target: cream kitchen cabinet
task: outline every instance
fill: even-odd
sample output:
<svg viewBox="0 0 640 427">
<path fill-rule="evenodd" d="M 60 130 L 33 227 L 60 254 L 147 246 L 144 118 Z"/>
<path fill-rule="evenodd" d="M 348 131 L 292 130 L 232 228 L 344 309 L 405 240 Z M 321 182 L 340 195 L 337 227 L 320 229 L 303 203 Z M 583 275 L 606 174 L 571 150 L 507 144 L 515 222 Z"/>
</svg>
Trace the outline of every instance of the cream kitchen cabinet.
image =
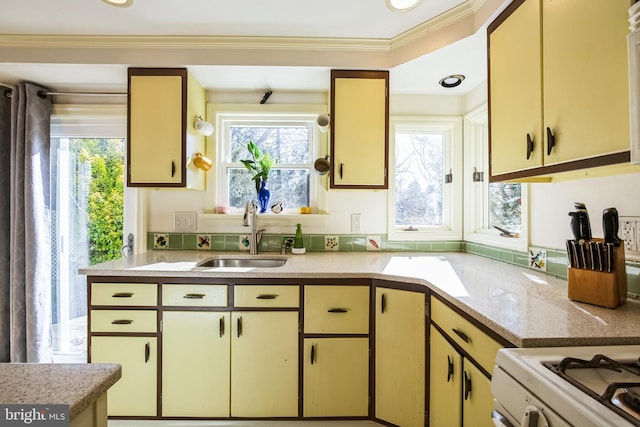
<svg viewBox="0 0 640 427">
<path fill-rule="evenodd" d="M 190 160 L 197 151 L 204 153 L 205 137 L 197 132 L 193 125 L 196 116 L 205 117 L 205 91 L 195 78 L 184 68 L 128 68 L 128 98 L 127 185 L 145 187 L 181 187 L 204 190 L 204 172 L 195 167 Z"/>
<path fill-rule="evenodd" d="M 369 297 L 370 286 L 330 285 L 305 285 L 304 290 L 304 327 L 303 378 L 304 396 L 303 417 L 367 417 L 369 413 Z"/>
<path fill-rule="evenodd" d="M 479 426 L 492 426 L 491 413 L 493 406 L 489 374 L 493 369 L 495 357 L 501 345 L 438 299 L 432 296 L 431 303 L 430 349 L 429 380 L 430 388 L 429 405 L 429 420 L 431 426 L 448 425 Z"/>
<path fill-rule="evenodd" d="M 89 358 L 91 363 L 117 363 L 122 365 L 122 378 L 107 392 L 108 416 L 156 416 L 158 404 L 157 393 L 158 363 L 157 312 L 156 308 L 158 288 L 157 284 L 121 283 L 94 283 L 90 284 L 91 293 L 90 300 L 91 304 L 89 326 L 90 333 Z"/>
<path fill-rule="evenodd" d="M 388 189 L 388 120 L 389 102 L 388 97 L 389 75 L 388 71 L 367 71 L 331 70 L 331 148 L 330 148 L 333 171 L 330 175 L 330 188 L 369 188 Z"/>
<path fill-rule="evenodd" d="M 227 285 L 169 284 L 163 284 L 162 289 L 163 302 L 162 335 L 162 416 L 167 417 L 228 417 L 230 413 L 230 371 L 231 319 L 229 311 L 203 311 L 219 307 L 228 307 Z M 189 307 L 189 311 L 184 311 L 185 307 Z"/>
<path fill-rule="evenodd" d="M 489 25 L 488 32 L 489 54 L 490 165 L 491 181 L 551 176 L 561 172 L 620 163 L 629 162 L 629 117 L 627 51 L 627 0 L 570 2 L 560 2 L 549 0 L 516 0 Z"/>
<path fill-rule="evenodd" d="M 425 426 L 425 344 L 426 340 L 425 293 L 376 287 L 375 320 L 375 417 L 393 424 L 405 427 Z"/>
</svg>

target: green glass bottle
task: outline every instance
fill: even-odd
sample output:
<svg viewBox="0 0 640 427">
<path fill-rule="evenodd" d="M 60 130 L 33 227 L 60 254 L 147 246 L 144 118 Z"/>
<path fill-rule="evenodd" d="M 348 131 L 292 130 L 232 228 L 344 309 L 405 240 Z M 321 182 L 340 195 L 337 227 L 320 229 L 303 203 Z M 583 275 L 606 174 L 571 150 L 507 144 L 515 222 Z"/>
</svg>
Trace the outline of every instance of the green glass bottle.
<svg viewBox="0 0 640 427">
<path fill-rule="evenodd" d="M 303 240 L 301 225 L 302 224 L 297 224 L 296 227 L 296 232 L 294 242 L 294 248 L 302 248 L 304 247 Z"/>
</svg>

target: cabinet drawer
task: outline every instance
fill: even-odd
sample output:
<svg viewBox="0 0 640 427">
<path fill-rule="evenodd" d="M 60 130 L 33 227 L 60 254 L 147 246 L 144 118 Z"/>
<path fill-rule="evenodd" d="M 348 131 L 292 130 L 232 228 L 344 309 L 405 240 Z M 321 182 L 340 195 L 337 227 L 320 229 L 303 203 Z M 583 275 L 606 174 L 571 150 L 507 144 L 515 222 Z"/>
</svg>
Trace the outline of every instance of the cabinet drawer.
<svg viewBox="0 0 640 427">
<path fill-rule="evenodd" d="M 157 330 L 157 312 L 154 310 L 91 310 L 91 332 L 107 332 L 130 333 L 155 333 Z"/>
<path fill-rule="evenodd" d="M 442 302 L 435 298 L 431 298 L 431 320 L 436 324 L 488 372 L 492 372 L 494 364 L 495 357 L 498 351 L 502 346 Z"/>
<path fill-rule="evenodd" d="M 94 283 L 91 284 L 91 305 L 135 306 L 153 306 L 157 305 L 157 284 L 153 283 Z"/>
<path fill-rule="evenodd" d="M 228 305 L 227 300 L 227 285 L 213 285 L 191 284 L 162 284 L 162 306 L 195 306 L 218 307 L 225 307 Z"/>
<path fill-rule="evenodd" d="M 305 286 L 304 305 L 304 327 L 305 333 L 338 333 L 369 334 L 369 286 L 314 286 Z"/>
<path fill-rule="evenodd" d="M 273 285 L 238 285 L 234 287 L 234 305 L 237 307 L 264 307 L 268 308 L 275 307 L 299 307 L 299 286 Z"/>
</svg>

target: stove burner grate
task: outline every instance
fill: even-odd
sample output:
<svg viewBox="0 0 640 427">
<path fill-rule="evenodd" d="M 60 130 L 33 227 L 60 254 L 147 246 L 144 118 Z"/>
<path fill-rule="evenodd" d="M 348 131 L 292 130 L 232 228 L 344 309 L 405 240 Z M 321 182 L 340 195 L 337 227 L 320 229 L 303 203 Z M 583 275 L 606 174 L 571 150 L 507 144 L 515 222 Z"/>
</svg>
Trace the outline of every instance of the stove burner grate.
<svg viewBox="0 0 640 427">
<path fill-rule="evenodd" d="M 603 355 L 597 354 L 590 360 L 568 357 L 557 363 L 546 362 L 542 364 L 562 378 L 632 423 L 636 426 L 640 426 L 640 357 L 637 361 L 629 362 L 620 362 Z M 579 381 L 567 374 L 568 369 L 605 369 L 617 372 L 626 372 L 639 377 L 638 382 L 613 382 L 607 385 L 604 393 L 599 394 Z M 617 393 L 621 388 L 623 392 Z M 622 402 L 622 405 L 617 402 Z"/>
</svg>

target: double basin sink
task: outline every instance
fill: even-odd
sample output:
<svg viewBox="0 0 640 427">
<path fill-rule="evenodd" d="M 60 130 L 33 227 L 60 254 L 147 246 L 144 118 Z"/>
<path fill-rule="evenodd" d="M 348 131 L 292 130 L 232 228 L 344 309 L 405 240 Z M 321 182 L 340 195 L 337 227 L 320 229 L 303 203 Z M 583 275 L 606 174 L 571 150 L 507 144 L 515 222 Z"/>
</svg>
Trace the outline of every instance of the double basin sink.
<svg viewBox="0 0 640 427">
<path fill-rule="evenodd" d="M 232 256 L 217 256 L 206 259 L 197 263 L 195 267 L 208 268 L 271 268 L 280 267 L 286 264 L 287 260 L 285 256 L 280 257 L 274 256 L 257 256 L 242 257 Z"/>
</svg>

